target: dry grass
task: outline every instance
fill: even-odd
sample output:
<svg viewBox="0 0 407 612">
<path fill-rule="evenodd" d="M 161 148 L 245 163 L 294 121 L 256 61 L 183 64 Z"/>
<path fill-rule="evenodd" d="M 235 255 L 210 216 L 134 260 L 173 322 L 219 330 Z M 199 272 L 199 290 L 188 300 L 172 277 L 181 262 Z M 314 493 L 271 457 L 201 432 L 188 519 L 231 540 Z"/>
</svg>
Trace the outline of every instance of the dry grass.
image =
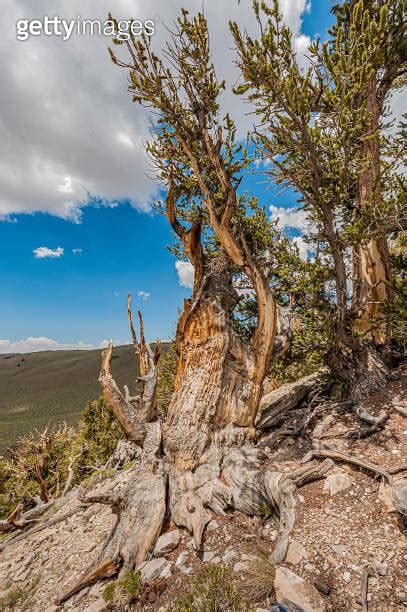
<svg viewBox="0 0 407 612">
<path fill-rule="evenodd" d="M 274 564 L 266 554 L 260 551 L 250 554 L 251 559 L 247 561 L 241 588 L 242 593 L 245 598 L 250 601 L 260 602 L 267 598 L 275 595 L 274 584 L 276 569 Z"/>
</svg>

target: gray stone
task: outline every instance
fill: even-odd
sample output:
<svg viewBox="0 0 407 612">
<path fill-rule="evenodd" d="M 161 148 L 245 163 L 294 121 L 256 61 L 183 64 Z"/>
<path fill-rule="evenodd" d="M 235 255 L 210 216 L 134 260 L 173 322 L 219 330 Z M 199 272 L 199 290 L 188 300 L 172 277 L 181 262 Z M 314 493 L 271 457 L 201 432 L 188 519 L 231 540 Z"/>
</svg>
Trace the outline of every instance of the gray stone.
<svg viewBox="0 0 407 612">
<path fill-rule="evenodd" d="M 343 580 L 347 583 L 349 583 L 351 579 L 351 575 L 349 571 L 345 571 L 343 574 Z"/>
<path fill-rule="evenodd" d="M 205 563 L 210 562 L 213 558 L 215 554 L 215 553 L 211 551 L 207 551 L 203 553 L 202 557 L 202 561 Z"/>
<path fill-rule="evenodd" d="M 209 531 L 214 531 L 218 529 L 219 527 L 219 523 L 215 520 L 211 520 L 208 524 L 206 529 Z"/>
<path fill-rule="evenodd" d="M 238 562 L 234 565 L 233 570 L 236 573 L 241 573 L 247 570 L 247 563 L 245 562 L 239 561 L 241 562 Z"/>
<path fill-rule="evenodd" d="M 348 550 L 348 546 L 341 544 L 329 544 L 329 545 L 334 552 L 338 555 L 344 555 L 346 554 Z"/>
<path fill-rule="evenodd" d="M 307 552 L 303 545 L 299 541 L 293 540 L 289 545 L 286 557 L 286 562 L 295 565 L 299 564 L 304 558 L 307 558 Z"/>
<path fill-rule="evenodd" d="M 223 562 L 227 564 L 231 562 L 236 556 L 236 552 L 232 550 L 228 549 L 224 554 L 222 558 Z"/>
<path fill-rule="evenodd" d="M 101 598 L 97 600 L 85 608 L 84 608 L 83 612 L 107 612 L 108 608 L 106 603 L 102 596 Z"/>
<path fill-rule="evenodd" d="M 274 584 L 276 593 L 277 602 L 282 603 L 283 599 L 294 604 L 306 612 L 323 612 L 326 608 L 321 596 L 314 586 L 307 583 L 299 576 L 284 567 L 278 567 L 276 570 L 276 575 Z"/>
<path fill-rule="evenodd" d="M 187 558 L 189 553 L 187 551 L 183 551 L 177 558 L 175 565 L 178 566 L 182 565 Z"/>
<path fill-rule="evenodd" d="M 192 568 L 191 568 L 187 566 L 181 565 L 179 569 L 180 569 L 181 572 L 188 575 L 192 573 Z"/>
<path fill-rule="evenodd" d="M 327 476 L 324 483 L 323 492 L 327 494 L 329 493 L 331 496 L 336 494 L 351 487 L 353 483 L 352 479 L 347 473 L 343 472 L 332 474 Z"/>
<path fill-rule="evenodd" d="M 389 485 L 382 482 L 379 487 L 378 494 L 378 499 L 381 504 L 387 513 L 390 513 L 396 510 L 393 499 L 392 491 Z"/>
<path fill-rule="evenodd" d="M 180 541 L 181 535 L 179 530 L 172 530 L 160 536 L 158 539 L 154 549 L 154 556 L 159 557 L 174 550 L 178 546 Z"/>
<path fill-rule="evenodd" d="M 382 563 L 378 561 L 375 561 L 373 564 L 375 569 L 379 575 L 384 576 L 386 576 L 388 571 L 388 567 L 387 563 Z"/>
<path fill-rule="evenodd" d="M 141 569 L 141 578 L 143 582 L 151 582 L 157 578 L 168 572 L 168 569 L 171 565 L 171 563 L 163 557 L 159 557 L 147 562 Z"/>
</svg>

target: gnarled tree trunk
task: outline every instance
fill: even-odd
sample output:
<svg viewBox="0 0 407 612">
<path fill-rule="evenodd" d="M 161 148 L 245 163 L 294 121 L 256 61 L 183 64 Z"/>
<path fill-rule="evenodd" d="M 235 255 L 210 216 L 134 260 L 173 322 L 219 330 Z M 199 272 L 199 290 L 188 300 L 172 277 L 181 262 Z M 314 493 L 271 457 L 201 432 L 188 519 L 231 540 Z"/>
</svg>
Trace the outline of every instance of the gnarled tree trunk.
<svg viewBox="0 0 407 612">
<path fill-rule="evenodd" d="M 392 279 L 390 257 L 387 239 L 383 230 L 376 235 L 371 237 L 367 243 L 358 245 L 354 253 L 354 266 L 356 273 L 354 303 L 358 306 L 359 314 L 356 326 L 358 330 L 369 334 L 376 345 L 385 345 L 389 339 L 388 329 L 384 318 L 383 307 L 392 300 L 391 283 Z M 382 195 L 380 160 L 380 119 L 382 112 L 380 97 L 378 90 L 376 77 L 374 75 L 366 84 L 367 113 L 368 121 L 367 134 L 361 143 L 361 155 L 365 165 L 359 176 L 357 188 L 357 207 L 362 211 L 367 208 L 378 208 Z"/>
</svg>

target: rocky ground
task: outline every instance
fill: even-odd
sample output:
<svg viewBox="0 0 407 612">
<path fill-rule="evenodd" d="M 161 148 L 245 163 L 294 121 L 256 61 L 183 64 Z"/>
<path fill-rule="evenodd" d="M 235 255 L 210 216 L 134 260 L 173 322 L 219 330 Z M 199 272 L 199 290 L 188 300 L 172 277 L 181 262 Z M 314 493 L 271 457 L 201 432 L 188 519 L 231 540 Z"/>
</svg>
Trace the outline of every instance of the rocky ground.
<svg viewBox="0 0 407 612">
<path fill-rule="evenodd" d="M 361 610 L 361 584 L 363 571 L 369 567 L 368 609 L 372 611 L 404 610 L 407 606 L 407 544 L 405 524 L 394 508 L 389 487 L 369 473 L 349 465 L 336 463 L 325 479 L 306 485 L 299 490 L 295 524 L 286 560 L 276 573 L 274 594 L 262 601 L 249 601 L 243 608 L 269 610 L 276 601 L 291 600 L 301 609 L 340 611 Z M 0 609 L 43 611 L 69 610 L 95 612 L 108 609 L 102 595 L 107 583 L 100 583 L 84 589 L 67 601 L 61 609 L 54 602 L 95 560 L 114 522 L 110 508 L 98 504 L 82 507 L 74 490 L 67 503 L 50 511 L 45 519 L 66 518 L 9 545 L 0 554 Z M 222 517 L 214 516 L 206 531 L 203 549 L 198 555 L 193 549 L 190 535 L 169 522 L 157 543 L 154 558 L 140 568 L 143 583 L 140 600 L 126 609 L 172 611 L 179 595 L 188 591 L 192 582 L 208 565 L 227 566 L 238 585 L 244 586 L 247 572 L 253 556 L 272 551 L 277 528 L 277 518 L 251 518 L 236 512 Z M 361 426 L 352 411 L 341 415 L 324 435 L 323 442 L 343 451 L 362 457 L 387 468 L 407 461 L 407 419 L 396 408 L 407 409 L 407 367 L 401 367 L 394 373 L 397 377 L 386 389 L 367 400 L 364 407 L 374 414 L 386 409 L 390 416 L 384 428 L 366 439 L 349 439 L 349 432 Z M 310 448 L 309 437 L 285 437 L 269 451 L 269 467 L 287 472 Z M 122 471 L 105 478 L 98 486 L 101 491 L 124 485 L 131 471 Z M 301 415 L 296 409 L 289 412 L 289 422 L 294 425 Z M 407 477 L 402 471 L 397 478 Z"/>
</svg>

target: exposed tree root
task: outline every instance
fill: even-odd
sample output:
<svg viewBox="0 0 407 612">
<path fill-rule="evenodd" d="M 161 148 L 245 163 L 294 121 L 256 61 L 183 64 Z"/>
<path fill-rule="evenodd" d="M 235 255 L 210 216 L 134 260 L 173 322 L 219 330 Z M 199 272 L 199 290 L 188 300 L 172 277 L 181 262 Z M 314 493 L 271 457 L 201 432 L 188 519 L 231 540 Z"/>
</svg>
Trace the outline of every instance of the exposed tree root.
<svg viewBox="0 0 407 612">
<path fill-rule="evenodd" d="M 371 574 L 371 569 L 367 567 L 366 567 L 363 572 L 361 582 L 361 599 L 362 611 L 364 612 L 368 612 L 368 584 L 369 578 Z"/>
<path fill-rule="evenodd" d="M 321 443 L 321 437 L 331 424 L 334 419 L 333 415 L 327 415 L 314 429 L 312 435 L 312 444 L 313 448 L 302 458 L 301 463 L 305 463 L 315 458 L 327 458 L 357 466 L 384 478 L 388 483 L 391 489 L 394 504 L 398 512 L 403 516 L 407 516 L 407 479 L 396 479 L 392 476 L 407 469 L 407 465 L 399 465 L 392 469 L 387 470 L 376 464 L 359 457 L 357 457 Z"/>
<path fill-rule="evenodd" d="M 8 545 L 13 544 L 56 524 L 74 515 L 83 510 L 84 509 L 80 506 L 72 509 L 59 516 L 53 518 L 30 529 L 29 530 L 10 538 L 0 543 L 0 552 L 2 552 Z"/>
</svg>

